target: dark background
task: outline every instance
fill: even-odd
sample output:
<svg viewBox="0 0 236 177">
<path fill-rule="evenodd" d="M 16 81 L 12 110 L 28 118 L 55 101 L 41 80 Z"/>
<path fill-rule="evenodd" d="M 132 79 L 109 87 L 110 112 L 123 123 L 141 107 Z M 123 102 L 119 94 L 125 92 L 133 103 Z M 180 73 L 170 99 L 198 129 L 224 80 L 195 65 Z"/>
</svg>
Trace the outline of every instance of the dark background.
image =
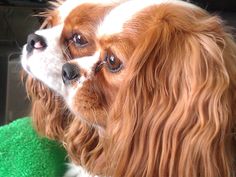
<svg viewBox="0 0 236 177">
<path fill-rule="evenodd" d="M 19 73 L 21 69 L 20 58 L 21 48 L 26 41 L 27 35 L 38 29 L 42 20 L 38 17 L 33 17 L 33 15 L 43 11 L 49 7 L 47 0 L 0 0 L 0 125 L 10 122 L 15 119 L 24 116 L 29 115 L 30 105 L 25 93 L 24 88 L 19 76 Z M 229 25 L 236 28 L 236 0 L 196 0 L 191 2 L 213 13 L 221 16 L 227 23 Z"/>
<path fill-rule="evenodd" d="M 22 82 L 20 78 L 21 65 L 20 62 L 21 48 L 25 43 L 28 35 L 40 27 L 40 23 L 41 19 L 32 15 L 38 14 L 38 13 L 45 10 L 48 5 L 46 1 L 38 0 L 20 0 L 16 1 L 6 0 L 4 1 L 0 1 L 0 125 L 7 123 L 17 118 L 24 116 L 29 115 L 30 111 L 30 104 L 26 96 L 25 90 Z"/>
</svg>

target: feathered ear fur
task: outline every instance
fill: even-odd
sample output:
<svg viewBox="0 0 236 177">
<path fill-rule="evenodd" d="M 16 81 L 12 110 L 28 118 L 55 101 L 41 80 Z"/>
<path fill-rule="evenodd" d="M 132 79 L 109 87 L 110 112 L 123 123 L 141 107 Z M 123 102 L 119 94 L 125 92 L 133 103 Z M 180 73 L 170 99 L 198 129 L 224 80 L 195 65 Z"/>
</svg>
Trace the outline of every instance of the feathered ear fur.
<svg viewBox="0 0 236 177">
<path fill-rule="evenodd" d="M 139 177 L 144 176 L 157 177 L 231 177 L 235 175 L 235 157 L 234 138 L 236 96 L 236 46 L 230 35 L 225 32 L 218 17 L 210 17 L 200 9 L 196 12 L 170 8 L 166 6 L 159 9 L 155 24 L 147 27 L 146 33 L 128 63 L 129 73 L 122 87 L 119 92 L 109 119 L 108 128 L 108 134 L 110 145 L 107 150 L 109 159 L 108 166 L 108 174 L 114 177 Z"/>
<path fill-rule="evenodd" d="M 72 120 L 72 116 L 65 106 L 63 100 L 59 98 L 51 91 L 38 81 L 28 76 L 26 80 L 26 88 L 28 96 L 30 99 L 32 104 L 32 108 L 31 111 L 33 124 L 38 133 L 49 138 L 53 139 L 62 140 L 64 133 L 65 128 Z"/>
<path fill-rule="evenodd" d="M 64 104 L 63 100 L 57 96 L 40 82 L 30 77 L 27 77 L 26 84 L 26 88 L 30 98 L 32 102 L 32 118 L 33 124 L 38 133 L 49 138 L 58 140 L 63 143 L 64 146 L 68 153 L 69 157 L 74 163 L 82 166 L 86 168 L 90 173 L 99 174 L 103 174 L 104 172 L 103 168 L 104 166 L 103 150 L 102 141 L 96 129 L 82 122 L 80 118 L 77 118 L 71 114 Z"/>
<path fill-rule="evenodd" d="M 103 175 L 104 173 L 104 167 L 103 148 L 103 141 L 98 132 L 97 129 L 86 123 L 82 122 L 80 118 L 74 118 L 74 119 L 70 124 L 64 134 L 64 145 L 68 153 L 70 159 L 76 164 L 82 166 L 87 169 L 90 173 L 98 175 Z"/>
</svg>

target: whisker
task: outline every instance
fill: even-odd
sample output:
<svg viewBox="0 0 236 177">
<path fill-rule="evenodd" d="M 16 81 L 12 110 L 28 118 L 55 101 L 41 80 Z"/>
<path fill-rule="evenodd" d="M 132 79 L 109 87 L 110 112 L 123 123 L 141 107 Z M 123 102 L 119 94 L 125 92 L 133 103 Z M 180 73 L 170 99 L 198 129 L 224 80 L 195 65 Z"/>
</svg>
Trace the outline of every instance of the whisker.
<svg viewBox="0 0 236 177">
<path fill-rule="evenodd" d="M 71 60 L 72 58 L 68 49 L 73 42 L 74 41 L 69 41 L 69 42 L 63 49 L 63 53 L 66 55 L 67 59 L 67 60 Z"/>
</svg>

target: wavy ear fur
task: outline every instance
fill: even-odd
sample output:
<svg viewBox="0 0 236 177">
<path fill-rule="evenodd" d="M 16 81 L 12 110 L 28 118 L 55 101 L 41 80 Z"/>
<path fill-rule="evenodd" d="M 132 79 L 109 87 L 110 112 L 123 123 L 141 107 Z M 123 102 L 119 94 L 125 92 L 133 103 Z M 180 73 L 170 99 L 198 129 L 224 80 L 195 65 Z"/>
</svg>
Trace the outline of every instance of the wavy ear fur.
<svg viewBox="0 0 236 177">
<path fill-rule="evenodd" d="M 70 113 L 66 108 L 62 100 L 56 96 L 55 95 L 55 94 L 38 81 L 35 80 L 28 76 L 26 80 L 26 88 L 28 96 L 30 99 L 32 103 L 32 107 L 31 111 L 33 124 L 38 133 L 49 138 L 54 139 L 61 140 L 63 139 L 65 127 L 72 121 L 72 117 L 73 117 Z"/>
<path fill-rule="evenodd" d="M 64 146 L 68 153 L 69 158 L 76 164 L 80 165 L 86 168 L 90 173 L 99 174 L 104 173 L 103 168 L 104 159 L 102 157 L 103 149 L 102 142 L 99 136 L 98 132 L 95 128 L 90 126 L 85 123 L 81 122 L 81 119 L 74 116 L 66 108 L 63 101 L 41 83 L 39 81 L 35 80 L 30 77 L 27 77 L 26 84 L 26 88 L 30 98 L 32 102 L 32 118 L 33 124 L 38 133 L 49 138 L 58 140 L 63 143 Z"/>
<path fill-rule="evenodd" d="M 210 17 L 204 12 L 198 12 L 197 17 L 190 13 L 183 14 L 184 10 L 175 10 L 166 8 L 157 18 L 156 23 L 147 30 L 142 41 L 135 50 L 128 64 L 129 72 L 124 84 L 118 94 L 108 125 L 108 135 L 110 143 L 108 150 L 109 165 L 108 174 L 114 177 L 138 177 L 142 176 L 155 177 L 231 177 L 235 175 L 235 150 L 232 145 L 236 142 L 233 137 L 235 124 L 236 88 L 236 46 L 231 37 L 223 28 L 222 23 L 218 17 Z"/>
<path fill-rule="evenodd" d="M 64 145 L 66 149 L 71 160 L 76 164 L 82 166 L 87 169 L 90 173 L 98 175 L 100 175 L 104 174 L 104 169 L 103 171 L 104 166 L 103 149 L 103 142 L 98 133 L 97 129 L 86 123 L 81 121 L 80 118 L 74 118 L 67 130 L 65 132 Z"/>
</svg>

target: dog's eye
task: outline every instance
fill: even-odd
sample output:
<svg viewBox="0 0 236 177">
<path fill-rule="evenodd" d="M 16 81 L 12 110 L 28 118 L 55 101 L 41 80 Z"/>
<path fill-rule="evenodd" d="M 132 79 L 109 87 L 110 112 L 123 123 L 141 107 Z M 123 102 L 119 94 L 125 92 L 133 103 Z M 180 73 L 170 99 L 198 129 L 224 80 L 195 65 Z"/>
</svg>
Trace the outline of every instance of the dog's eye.
<svg viewBox="0 0 236 177">
<path fill-rule="evenodd" d="M 119 71 L 121 70 L 123 66 L 121 61 L 113 54 L 111 53 L 107 53 L 106 58 L 105 57 L 106 64 L 109 70 L 114 73 Z"/>
<path fill-rule="evenodd" d="M 77 45 L 75 46 L 81 47 L 85 47 L 88 43 L 87 39 L 81 34 L 74 34 L 73 36 L 73 40 L 72 38 L 73 42 Z"/>
</svg>

